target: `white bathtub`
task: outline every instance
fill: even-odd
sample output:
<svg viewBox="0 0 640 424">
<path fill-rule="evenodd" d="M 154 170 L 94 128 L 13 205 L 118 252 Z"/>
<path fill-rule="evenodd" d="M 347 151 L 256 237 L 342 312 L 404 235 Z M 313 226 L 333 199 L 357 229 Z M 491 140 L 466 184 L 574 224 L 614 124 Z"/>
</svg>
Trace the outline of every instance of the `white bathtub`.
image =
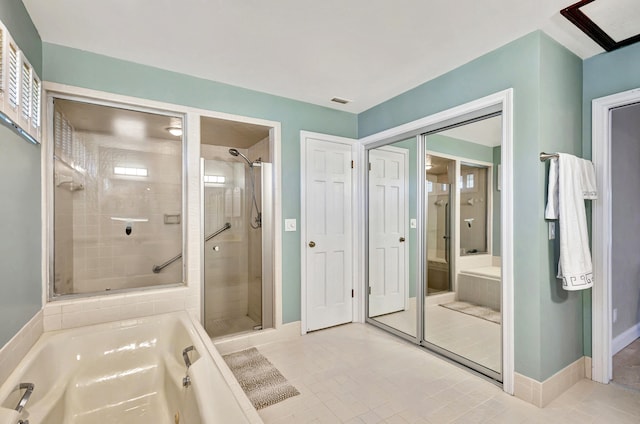
<svg viewBox="0 0 640 424">
<path fill-rule="evenodd" d="M 31 424 L 113 424 L 143 423 L 166 424 L 255 423 L 262 422 L 199 324 L 193 321 L 186 312 L 175 313 L 46 333 L 42 336 L 0 388 L 0 424 L 16 424 L 19 419 L 29 420 Z M 25 390 L 16 390 L 20 383 L 34 383 L 35 389 L 22 413 L 18 415 L 15 408 Z M 192 365 L 189 371 L 191 385 L 186 388 L 182 386 L 186 368 L 182 354 L 184 347 L 194 346 L 196 351 L 190 353 Z"/>
</svg>

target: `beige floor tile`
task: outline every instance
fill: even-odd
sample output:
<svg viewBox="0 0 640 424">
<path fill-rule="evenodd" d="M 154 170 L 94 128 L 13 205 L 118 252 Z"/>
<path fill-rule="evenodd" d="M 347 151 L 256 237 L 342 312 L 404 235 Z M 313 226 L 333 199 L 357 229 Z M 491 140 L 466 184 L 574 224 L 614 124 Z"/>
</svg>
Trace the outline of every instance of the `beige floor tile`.
<svg viewBox="0 0 640 424">
<path fill-rule="evenodd" d="M 360 324 L 351 324 L 312 333 L 302 337 L 258 346 L 260 350 L 302 394 L 258 411 L 267 424 L 343 423 L 358 424 L 375 422 L 396 424 L 415 423 L 511 423 L 640 423 L 640 393 L 613 384 L 604 385 L 585 380 L 579 382 L 552 402 L 547 408 L 541 409 L 506 394 L 497 386 L 441 359 L 420 348 L 371 326 Z"/>
</svg>

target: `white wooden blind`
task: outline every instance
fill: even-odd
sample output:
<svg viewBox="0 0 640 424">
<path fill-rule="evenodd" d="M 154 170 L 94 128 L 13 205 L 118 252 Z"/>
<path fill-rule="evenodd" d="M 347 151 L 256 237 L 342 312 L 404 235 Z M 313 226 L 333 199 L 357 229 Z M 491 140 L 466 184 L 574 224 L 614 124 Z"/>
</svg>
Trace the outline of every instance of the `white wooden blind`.
<svg viewBox="0 0 640 424">
<path fill-rule="evenodd" d="M 42 83 L 29 61 L 12 38 L 6 27 L 0 21 L 0 111 L 19 128 L 23 131 L 26 138 L 33 142 L 39 142 L 41 134 Z"/>
<path fill-rule="evenodd" d="M 32 73 L 32 69 L 30 65 L 24 60 L 22 63 L 21 90 L 21 112 L 22 118 L 28 126 L 28 121 L 31 117 L 31 103 Z"/>
<path fill-rule="evenodd" d="M 41 82 L 37 76 L 35 76 L 35 72 L 33 72 L 31 92 L 31 99 L 32 97 L 31 106 L 31 124 L 34 129 L 39 129 L 41 124 L 41 95 L 42 97 L 41 88 Z"/>
<path fill-rule="evenodd" d="M 17 108 L 19 101 L 18 93 L 19 91 L 19 86 L 18 49 L 11 41 L 8 45 L 8 68 L 7 83 L 8 99 L 10 107 Z"/>
</svg>

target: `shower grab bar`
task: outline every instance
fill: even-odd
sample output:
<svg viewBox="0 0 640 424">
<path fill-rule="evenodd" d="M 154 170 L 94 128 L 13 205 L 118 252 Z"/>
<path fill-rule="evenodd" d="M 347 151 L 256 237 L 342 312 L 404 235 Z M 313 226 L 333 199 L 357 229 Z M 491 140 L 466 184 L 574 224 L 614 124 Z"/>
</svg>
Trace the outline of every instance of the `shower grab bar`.
<svg viewBox="0 0 640 424">
<path fill-rule="evenodd" d="M 219 229 L 212 233 L 208 236 L 205 238 L 205 242 L 209 241 L 210 240 L 223 232 L 231 228 L 231 224 L 227 222 Z"/>
<path fill-rule="evenodd" d="M 179 254 L 165 262 L 160 265 L 156 265 L 152 268 L 153 273 L 159 273 L 165 268 L 182 257 L 182 253 Z M 227 222 L 219 229 L 209 235 L 205 239 L 205 243 L 225 231 L 231 228 L 231 224 Z"/>
<path fill-rule="evenodd" d="M 19 387 L 18 385 L 18 390 L 22 390 L 25 389 L 25 393 L 24 393 L 19 401 L 18 405 L 15 408 L 16 411 L 20 413 L 24 408 L 29 400 L 31 395 L 32 395 L 34 388 L 34 384 L 32 383 L 20 383 Z"/>
</svg>

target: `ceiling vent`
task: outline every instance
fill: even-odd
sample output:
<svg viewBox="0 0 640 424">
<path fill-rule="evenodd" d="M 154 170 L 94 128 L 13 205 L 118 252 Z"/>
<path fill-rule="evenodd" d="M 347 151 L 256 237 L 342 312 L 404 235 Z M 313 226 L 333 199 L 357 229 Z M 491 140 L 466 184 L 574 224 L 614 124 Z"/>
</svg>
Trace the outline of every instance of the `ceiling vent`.
<svg viewBox="0 0 640 424">
<path fill-rule="evenodd" d="M 335 97 L 331 99 L 331 101 L 336 103 L 343 104 L 347 104 L 351 102 L 351 100 L 346 99 L 338 97 Z"/>
</svg>

